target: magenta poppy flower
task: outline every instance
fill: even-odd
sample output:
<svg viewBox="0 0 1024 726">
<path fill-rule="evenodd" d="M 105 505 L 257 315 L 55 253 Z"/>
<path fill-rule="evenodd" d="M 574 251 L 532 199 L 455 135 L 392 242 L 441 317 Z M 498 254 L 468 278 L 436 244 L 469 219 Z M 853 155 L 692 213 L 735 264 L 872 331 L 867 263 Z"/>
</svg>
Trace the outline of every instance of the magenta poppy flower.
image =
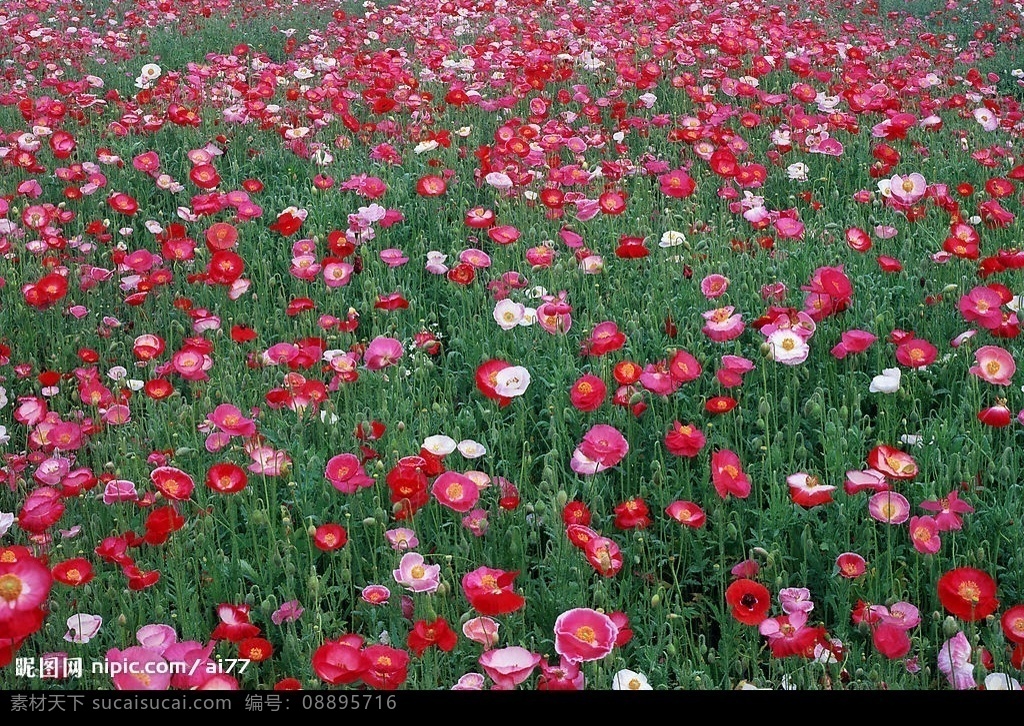
<svg viewBox="0 0 1024 726">
<path fill-rule="evenodd" d="M 371 341 L 364 354 L 364 362 L 369 370 L 379 370 L 395 364 L 400 360 L 403 354 L 402 343 L 398 340 L 390 337 L 378 336 Z"/>
</svg>

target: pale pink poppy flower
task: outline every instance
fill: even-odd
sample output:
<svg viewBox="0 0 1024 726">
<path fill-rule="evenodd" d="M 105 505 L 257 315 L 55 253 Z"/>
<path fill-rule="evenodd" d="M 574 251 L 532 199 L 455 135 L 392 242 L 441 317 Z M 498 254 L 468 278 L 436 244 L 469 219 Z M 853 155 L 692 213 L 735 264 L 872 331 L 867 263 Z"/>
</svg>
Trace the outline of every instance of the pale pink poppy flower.
<svg viewBox="0 0 1024 726">
<path fill-rule="evenodd" d="M 403 350 L 401 342 L 394 338 L 379 336 L 371 341 L 364 354 L 364 362 L 369 370 L 379 370 L 394 364 L 403 356 Z"/>
<path fill-rule="evenodd" d="M 1012 354 L 1000 347 L 992 345 L 988 345 L 978 348 L 975 352 L 976 364 L 969 369 L 970 373 L 993 385 L 1009 386 L 1011 381 L 1016 369 L 1016 365 Z"/>
<path fill-rule="evenodd" d="M 530 676 L 540 663 L 542 656 L 519 646 L 509 646 L 504 648 L 485 651 L 480 657 L 478 661 L 486 673 L 494 682 L 496 690 L 513 690 Z"/>
<path fill-rule="evenodd" d="M 910 503 L 902 494 L 889 490 L 875 493 L 869 500 L 868 507 L 870 516 L 877 521 L 889 524 L 901 524 L 907 521 L 910 515 Z"/>
<path fill-rule="evenodd" d="M 810 348 L 805 339 L 790 329 L 780 329 L 771 333 L 766 340 L 770 358 L 775 361 L 787 365 L 798 365 L 806 360 L 810 352 Z"/>
<path fill-rule="evenodd" d="M 977 685 L 974 678 L 974 666 L 971 661 L 972 653 L 972 648 L 965 634 L 960 631 L 944 643 L 940 648 L 937 659 L 937 667 L 954 689 L 959 690 L 975 689 Z"/>
<path fill-rule="evenodd" d="M 110 505 L 116 502 L 135 501 L 139 499 L 136 486 L 133 482 L 126 480 L 112 480 L 105 485 L 103 495 L 103 500 L 104 504 Z"/>
<path fill-rule="evenodd" d="M 455 691 L 470 691 L 468 690 L 479 691 L 484 690 L 485 678 L 482 674 L 472 672 L 463 675 L 451 689 Z"/>
<path fill-rule="evenodd" d="M 169 625 L 156 623 L 143 626 L 136 632 L 136 639 L 141 646 L 157 653 L 163 655 L 166 650 L 177 641 L 177 635 L 173 627 Z"/>
<path fill-rule="evenodd" d="M 909 630 L 921 624 L 920 610 L 910 602 L 900 601 L 889 606 L 888 611 L 880 616 L 880 621 L 893 624 L 905 630 Z"/>
<path fill-rule="evenodd" d="M 385 536 L 392 548 L 397 551 L 404 551 L 415 547 L 420 543 L 414 531 L 407 528 L 400 527 L 385 531 Z"/>
<path fill-rule="evenodd" d="M 440 565 L 426 565 L 423 556 L 414 552 L 409 552 L 402 556 L 398 569 L 393 570 L 393 576 L 397 583 L 414 592 L 424 592 L 431 593 L 436 591 L 440 583 Z"/>
<path fill-rule="evenodd" d="M 466 621 L 462 627 L 463 634 L 469 639 L 480 644 L 486 649 L 492 649 L 497 643 L 499 639 L 499 634 L 500 624 L 492 618 L 485 616 L 480 616 Z"/>
<path fill-rule="evenodd" d="M 80 644 L 85 644 L 98 634 L 103 622 L 102 616 L 81 613 L 70 615 L 66 621 L 69 631 L 64 635 L 64 640 L 70 642 Z"/>
<path fill-rule="evenodd" d="M 118 404 L 104 410 L 101 417 L 104 422 L 110 425 L 122 425 L 131 422 L 130 409 L 126 406 Z"/>
<path fill-rule="evenodd" d="M 779 591 L 779 599 L 782 610 L 789 615 L 797 612 L 810 613 L 814 608 L 814 604 L 810 597 L 810 592 L 808 588 L 784 588 Z"/>
<path fill-rule="evenodd" d="M 927 184 L 923 176 L 916 172 L 905 176 L 895 175 L 889 179 L 889 190 L 892 198 L 905 205 L 913 205 L 924 197 L 927 190 Z"/>
</svg>

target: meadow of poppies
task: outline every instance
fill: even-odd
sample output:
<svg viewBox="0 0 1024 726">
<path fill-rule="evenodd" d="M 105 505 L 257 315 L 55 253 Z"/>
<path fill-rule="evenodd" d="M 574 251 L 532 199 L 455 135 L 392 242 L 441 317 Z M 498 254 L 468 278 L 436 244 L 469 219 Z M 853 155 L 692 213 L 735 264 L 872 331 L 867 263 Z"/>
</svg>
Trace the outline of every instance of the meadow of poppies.
<svg viewBox="0 0 1024 726">
<path fill-rule="evenodd" d="M 1003 0 L 815 0 L 793 3 L 608 0 L 413 0 L 389 4 L 343 0 L 7 0 L 0 14 L 0 684 L 2 689 L 604 690 L 793 689 L 1019 690 L 1024 666 L 1024 378 L 1022 360 L 1024 141 L 1024 5 Z"/>
</svg>

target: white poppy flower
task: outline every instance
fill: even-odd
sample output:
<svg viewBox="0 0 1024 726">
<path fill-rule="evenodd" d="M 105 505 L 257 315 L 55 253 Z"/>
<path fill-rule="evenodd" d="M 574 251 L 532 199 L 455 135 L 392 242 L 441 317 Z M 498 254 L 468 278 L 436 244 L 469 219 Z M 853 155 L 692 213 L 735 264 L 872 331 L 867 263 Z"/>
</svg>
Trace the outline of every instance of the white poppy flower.
<svg viewBox="0 0 1024 726">
<path fill-rule="evenodd" d="M 900 389 L 901 377 L 901 370 L 898 368 L 888 368 L 883 370 L 882 374 L 878 375 L 873 378 L 869 387 L 870 392 L 875 393 L 884 393 L 891 394 L 896 392 Z"/>
</svg>

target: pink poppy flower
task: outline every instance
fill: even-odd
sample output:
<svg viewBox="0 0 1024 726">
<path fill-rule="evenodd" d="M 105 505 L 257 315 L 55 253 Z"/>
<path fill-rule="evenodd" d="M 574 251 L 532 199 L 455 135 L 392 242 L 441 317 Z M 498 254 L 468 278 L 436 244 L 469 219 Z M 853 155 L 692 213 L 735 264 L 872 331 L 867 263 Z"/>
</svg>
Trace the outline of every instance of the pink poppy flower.
<svg viewBox="0 0 1024 726">
<path fill-rule="evenodd" d="M 363 601 L 373 605 L 383 605 L 387 604 L 391 595 L 390 591 L 386 586 L 373 584 L 365 586 L 361 591 L 360 597 Z"/>
<path fill-rule="evenodd" d="M 741 335 L 745 328 L 741 315 L 734 312 L 734 306 L 724 306 L 701 314 L 706 321 L 702 331 L 708 338 L 716 342 L 725 342 L 733 340 Z"/>
<path fill-rule="evenodd" d="M 976 364 L 969 369 L 970 373 L 993 385 L 1009 386 L 1016 369 L 1016 365 L 1012 354 L 1000 347 L 991 345 L 979 347 L 975 352 Z"/>
<path fill-rule="evenodd" d="M 492 618 L 485 616 L 480 616 L 467 620 L 462 627 L 463 634 L 469 639 L 482 645 L 486 649 L 492 649 L 497 643 L 499 638 L 498 633 L 500 628 L 500 624 Z"/>
<path fill-rule="evenodd" d="M 231 436 L 241 436 L 246 437 L 256 435 L 256 426 L 253 420 L 244 416 L 238 408 L 230 404 L 219 404 L 209 416 L 209 421 L 223 432 Z"/>
<path fill-rule="evenodd" d="M 390 268 L 397 268 L 407 263 L 409 259 L 401 249 L 393 248 L 389 248 L 380 251 L 379 255 L 382 261 Z"/>
<path fill-rule="evenodd" d="M 325 476 L 334 488 L 345 494 L 354 494 L 360 489 L 372 486 L 375 480 L 366 473 L 358 458 L 354 454 L 346 453 L 337 455 L 328 460 L 325 471 Z"/>
<path fill-rule="evenodd" d="M 367 369 L 376 371 L 395 364 L 400 360 L 403 354 L 402 343 L 396 339 L 388 337 L 378 336 L 371 341 L 364 354 L 364 359 Z"/>
<path fill-rule="evenodd" d="M 102 500 L 105 504 L 110 505 L 116 502 L 135 501 L 139 498 L 135 484 L 127 480 L 113 480 L 105 484 Z"/>
<path fill-rule="evenodd" d="M 432 485 L 431 492 L 440 504 L 456 512 L 465 513 L 470 511 L 479 499 L 480 490 L 474 482 L 464 475 L 453 471 L 446 471 L 439 475 Z"/>
<path fill-rule="evenodd" d="M 917 551 L 923 554 L 935 554 L 941 549 L 941 541 L 938 526 L 934 518 L 928 515 L 911 517 L 909 523 L 909 529 L 912 543 Z"/>
<path fill-rule="evenodd" d="M 512 690 L 525 681 L 533 672 L 541 662 L 542 656 L 519 646 L 510 646 L 504 648 L 485 651 L 478 659 L 479 663 L 489 677 L 494 681 L 496 690 Z"/>
<path fill-rule="evenodd" d="M 575 608 L 564 612 L 557 618 L 554 627 L 556 652 L 571 663 L 600 660 L 608 655 L 614 647 L 619 629 L 608 615 L 589 608 Z"/>
<path fill-rule="evenodd" d="M 960 499 L 957 491 L 953 490 L 940 499 L 923 501 L 919 506 L 924 510 L 937 513 L 934 518 L 939 531 L 959 531 L 962 527 L 962 522 L 960 514 L 973 513 L 975 509 L 969 503 Z"/>
<path fill-rule="evenodd" d="M 861 576 L 866 573 L 867 564 L 864 558 L 859 554 L 852 552 L 845 552 L 838 556 L 836 560 L 837 567 L 841 576 L 848 579 L 854 579 Z"/>
<path fill-rule="evenodd" d="M 615 427 L 605 424 L 597 424 L 590 428 L 579 445 L 574 452 L 570 465 L 573 470 L 581 474 L 594 474 L 615 466 L 624 458 L 629 449 L 629 445 L 626 439 Z"/>
<path fill-rule="evenodd" d="M 405 551 L 416 547 L 420 543 L 414 531 L 407 528 L 400 527 L 385 531 L 385 536 L 391 547 L 397 551 Z"/>
<path fill-rule="evenodd" d="M 276 625 L 281 625 L 287 622 L 295 622 L 300 618 L 304 611 L 298 600 L 290 600 L 282 604 L 271 616 L 272 622 Z"/>
<path fill-rule="evenodd" d="M 462 675 L 455 685 L 450 689 L 456 691 L 480 691 L 484 690 L 485 681 L 485 677 L 481 674 L 473 672 Z"/>
<path fill-rule="evenodd" d="M 108 650 L 105 657 L 107 671 L 112 677 L 113 685 L 116 690 L 167 690 L 171 684 L 170 666 L 165 658 L 157 652 L 138 646 L 133 646 L 122 651 L 115 648 Z"/>
</svg>

